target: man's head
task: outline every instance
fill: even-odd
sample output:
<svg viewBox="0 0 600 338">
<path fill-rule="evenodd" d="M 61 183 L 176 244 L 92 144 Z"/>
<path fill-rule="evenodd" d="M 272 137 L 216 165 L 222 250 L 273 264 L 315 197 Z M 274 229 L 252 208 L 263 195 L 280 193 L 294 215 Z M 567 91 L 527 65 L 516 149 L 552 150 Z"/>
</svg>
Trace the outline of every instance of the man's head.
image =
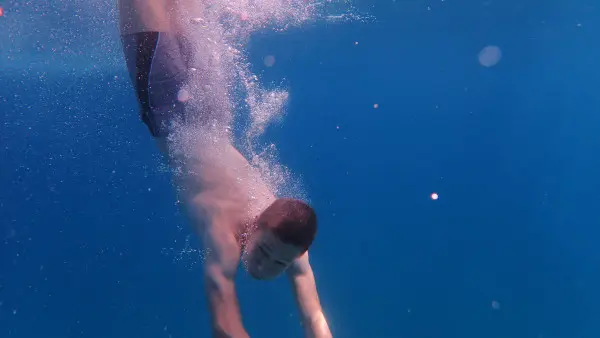
<svg viewBox="0 0 600 338">
<path fill-rule="evenodd" d="M 315 238 L 317 227 L 317 219 L 314 210 L 307 204 L 301 201 L 293 199 L 278 199 L 262 212 L 256 220 L 255 229 L 249 237 L 243 257 L 250 275 L 257 279 L 271 279 L 276 277 L 291 265 L 294 260 L 306 252 Z"/>
</svg>

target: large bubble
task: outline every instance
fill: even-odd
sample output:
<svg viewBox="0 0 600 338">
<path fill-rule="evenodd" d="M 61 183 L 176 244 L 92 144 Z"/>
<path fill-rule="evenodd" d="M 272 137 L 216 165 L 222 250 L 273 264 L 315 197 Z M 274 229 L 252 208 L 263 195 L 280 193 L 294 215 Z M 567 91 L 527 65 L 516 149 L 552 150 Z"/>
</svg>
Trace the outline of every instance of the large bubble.
<svg viewBox="0 0 600 338">
<path fill-rule="evenodd" d="M 479 52 L 478 56 L 478 60 L 481 65 L 485 67 L 492 67 L 496 65 L 500 61 L 502 57 L 502 52 L 500 48 L 496 46 L 486 46 Z"/>
</svg>

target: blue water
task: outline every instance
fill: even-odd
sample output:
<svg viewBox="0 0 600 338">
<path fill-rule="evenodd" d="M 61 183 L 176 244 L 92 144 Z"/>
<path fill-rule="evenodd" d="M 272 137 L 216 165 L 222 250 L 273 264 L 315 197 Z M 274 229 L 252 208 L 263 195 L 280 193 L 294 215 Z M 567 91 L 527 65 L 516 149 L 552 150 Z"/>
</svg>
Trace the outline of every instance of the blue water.
<svg viewBox="0 0 600 338">
<path fill-rule="evenodd" d="M 285 120 L 267 131 L 266 139 L 279 144 L 282 162 L 300 175 L 320 218 L 320 230 L 311 254 L 321 299 L 335 338 L 600 338 L 600 249 L 596 244 L 599 236 L 600 96 L 600 49 L 596 40 L 600 11 L 595 1 L 379 1 L 374 6 L 360 1 L 358 7 L 370 11 L 378 20 L 372 23 L 316 24 L 287 32 L 258 34 L 249 46 L 255 69 L 266 83 L 285 81 L 291 97 Z M 0 337 L 158 337 L 208 337 L 210 332 L 197 253 L 181 254 L 189 237 L 192 250 L 198 245 L 175 203 L 174 193 L 146 127 L 138 121 L 136 102 L 123 66 L 82 72 L 52 71 L 52 63 L 42 70 L 53 74 L 20 71 L 1 60 L 0 75 Z M 240 273 L 238 291 L 245 324 L 253 338 L 301 337 L 301 328 L 286 279 L 259 283 Z M 488 44 L 502 48 L 502 58 L 496 66 L 485 69 L 477 61 L 477 53 Z M 275 55 L 276 65 L 266 69 L 261 62 L 265 55 Z M 441 196 L 436 202 L 428 198 L 433 191 Z"/>
</svg>

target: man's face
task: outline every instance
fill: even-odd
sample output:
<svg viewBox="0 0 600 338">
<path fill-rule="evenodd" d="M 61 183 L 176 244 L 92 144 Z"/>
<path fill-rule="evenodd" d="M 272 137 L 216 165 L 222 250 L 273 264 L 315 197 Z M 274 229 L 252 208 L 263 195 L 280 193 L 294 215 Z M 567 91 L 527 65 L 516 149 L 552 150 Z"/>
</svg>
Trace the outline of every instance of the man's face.
<svg viewBox="0 0 600 338">
<path fill-rule="evenodd" d="M 261 228 L 254 232 L 249 241 L 243 254 L 243 260 L 250 275 L 254 278 L 263 280 L 272 279 L 278 276 L 290 266 L 296 258 L 300 256 L 304 251 L 303 249 L 281 242 L 271 231 Z"/>
</svg>

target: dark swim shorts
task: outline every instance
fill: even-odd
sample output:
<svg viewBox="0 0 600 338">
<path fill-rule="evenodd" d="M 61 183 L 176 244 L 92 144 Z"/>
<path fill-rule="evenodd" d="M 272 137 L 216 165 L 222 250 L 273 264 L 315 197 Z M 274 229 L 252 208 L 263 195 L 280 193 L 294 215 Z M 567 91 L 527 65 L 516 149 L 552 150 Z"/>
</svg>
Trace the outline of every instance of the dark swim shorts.
<svg viewBox="0 0 600 338">
<path fill-rule="evenodd" d="M 180 92 L 186 84 L 191 66 L 190 61 L 191 57 L 190 50 L 185 48 L 189 46 L 181 36 L 160 32 L 143 32 L 121 36 L 125 59 L 141 109 L 141 119 L 148 127 L 153 137 L 162 137 L 167 136 L 171 120 L 184 118 L 185 105 L 182 99 L 185 95 Z"/>
</svg>

